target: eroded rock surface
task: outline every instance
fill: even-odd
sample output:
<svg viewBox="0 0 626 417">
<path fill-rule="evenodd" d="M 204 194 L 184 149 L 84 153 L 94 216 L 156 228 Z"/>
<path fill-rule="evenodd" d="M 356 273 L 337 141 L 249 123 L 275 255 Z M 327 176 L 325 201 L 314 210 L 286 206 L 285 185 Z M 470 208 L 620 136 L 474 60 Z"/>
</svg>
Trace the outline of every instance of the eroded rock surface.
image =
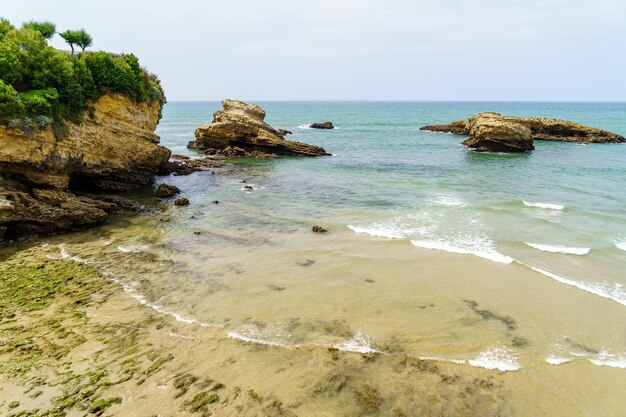
<svg viewBox="0 0 626 417">
<path fill-rule="evenodd" d="M 64 134 L 55 134 L 51 127 L 29 134 L 0 125 L 0 227 L 12 235 L 70 230 L 101 222 L 112 212 L 125 207 L 112 198 L 108 202 L 91 196 L 77 194 L 128 190 L 145 185 L 151 181 L 153 175 L 167 163 L 171 152 L 159 144 L 159 138 L 154 132 L 159 121 L 161 106 L 159 102 L 145 103 L 135 103 L 120 95 L 105 95 L 95 102 L 90 114 L 86 113 L 81 124 L 67 123 Z"/>
<path fill-rule="evenodd" d="M 501 147 L 503 143 L 513 143 L 515 138 L 515 144 L 511 151 L 516 151 L 522 148 L 533 149 L 528 146 L 527 131 L 530 131 L 531 140 L 545 140 L 587 143 L 621 143 L 626 142 L 625 138 L 619 134 L 569 121 L 547 118 L 507 116 L 496 113 L 487 112 L 478 114 L 468 119 L 456 121 L 449 124 L 425 126 L 419 129 L 425 130 L 471 136 L 471 138 L 463 143 L 479 150 L 499 150 L 491 149 L 492 145 L 497 148 Z"/>
<path fill-rule="evenodd" d="M 228 157 L 256 157 L 265 158 L 284 155 L 299 156 L 317 156 L 328 155 L 323 148 L 299 142 L 285 140 L 279 131 L 264 122 L 265 111 L 255 104 L 247 104 L 241 101 L 233 100 L 222 100 L 223 110 L 215 112 L 212 122 L 196 129 L 195 134 L 196 140 L 189 143 L 188 148 L 200 150 L 212 155 L 220 155 Z"/>
</svg>

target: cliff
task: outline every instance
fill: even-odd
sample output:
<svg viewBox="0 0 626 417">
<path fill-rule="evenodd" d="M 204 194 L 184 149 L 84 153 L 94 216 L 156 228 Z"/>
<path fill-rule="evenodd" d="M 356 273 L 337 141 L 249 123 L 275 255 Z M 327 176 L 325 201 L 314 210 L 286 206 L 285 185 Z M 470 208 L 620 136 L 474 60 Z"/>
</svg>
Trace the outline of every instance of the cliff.
<svg viewBox="0 0 626 417">
<path fill-rule="evenodd" d="M 209 154 L 220 155 L 228 157 L 236 156 L 265 158 L 281 155 L 304 156 L 317 156 L 328 155 L 323 148 L 295 141 L 284 140 L 282 133 L 289 133 L 285 131 L 278 131 L 264 121 L 265 111 L 255 104 L 249 104 L 236 100 L 222 100 L 223 109 L 214 113 L 213 121 L 196 129 L 195 134 L 196 140 L 189 143 L 188 148 L 204 151 Z"/>
<path fill-rule="evenodd" d="M 161 105 L 158 101 L 135 103 L 121 95 L 104 95 L 91 105 L 91 111 L 85 113 L 83 122 L 79 124 L 67 122 L 62 136 L 49 127 L 29 134 L 0 125 L 0 237 L 5 231 L 12 235 L 36 232 L 47 232 L 72 229 L 102 221 L 112 212 L 119 208 L 119 200 L 112 198 L 103 199 L 79 194 L 86 192 L 119 191 L 133 189 L 149 183 L 153 175 L 167 163 L 171 152 L 158 144 L 160 139 L 154 132 L 160 118 Z"/>
</svg>

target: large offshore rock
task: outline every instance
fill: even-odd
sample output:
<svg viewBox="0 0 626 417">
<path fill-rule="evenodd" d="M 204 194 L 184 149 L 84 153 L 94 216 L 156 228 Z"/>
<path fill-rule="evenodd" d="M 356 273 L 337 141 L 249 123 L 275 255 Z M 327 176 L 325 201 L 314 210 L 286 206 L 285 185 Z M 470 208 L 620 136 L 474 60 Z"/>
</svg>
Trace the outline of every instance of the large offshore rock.
<svg viewBox="0 0 626 417">
<path fill-rule="evenodd" d="M 213 121 L 196 129 L 195 134 L 196 140 L 189 143 L 188 148 L 201 150 L 211 154 L 223 154 L 229 156 L 265 157 L 269 155 L 316 156 L 328 155 L 323 148 L 299 142 L 285 140 L 278 130 L 264 122 L 265 111 L 255 104 L 249 104 L 236 100 L 222 100 L 223 110 L 215 112 Z"/>
<path fill-rule="evenodd" d="M 482 113 L 469 119 L 467 125 L 469 132 L 470 138 L 463 142 L 464 145 L 481 152 L 522 152 L 534 149 L 533 141 L 531 131 L 529 128 L 519 123 L 505 120 L 496 113 Z"/>
<path fill-rule="evenodd" d="M 159 144 L 159 138 L 154 132 L 160 118 L 161 104 L 157 102 L 150 103 L 135 103 L 121 95 L 105 95 L 92 104 L 91 112 L 85 113 L 83 122 L 79 124 L 67 122 L 63 132 L 55 134 L 51 127 L 27 133 L 0 125 L 0 228 L 16 235 L 40 231 L 68 230 L 100 222 L 113 210 L 114 203 L 107 203 L 86 197 L 76 197 L 75 192 L 121 191 L 140 187 L 150 182 L 154 174 L 167 164 L 171 152 Z"/>
<path fill-rule="evenodd" d="M 583 143 L 621 143 L 626 142 L 625 138 L 619 134 L 569 121 L 549 118 L 525 117 L 507 116 L 496 113 L 481 113 L 469 119 L 456 121 L 449 124 L 439 125 L 425 126 L 419 129 L 440 132 L 446 132 L 463 135 L 473 135 L 471 131 L 471 120 L 498 120 L 503 123 L 515 123 L 531 130 L 532 140 L 544 140 L 561 141 Z"/>
</svg>

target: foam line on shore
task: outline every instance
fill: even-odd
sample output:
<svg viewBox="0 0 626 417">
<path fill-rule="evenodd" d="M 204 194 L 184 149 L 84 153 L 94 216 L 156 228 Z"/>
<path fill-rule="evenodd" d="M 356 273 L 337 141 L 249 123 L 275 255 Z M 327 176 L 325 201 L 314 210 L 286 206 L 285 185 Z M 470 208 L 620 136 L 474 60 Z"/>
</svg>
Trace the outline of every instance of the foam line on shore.
<svg viewBox="0 0 626 417">
<path fill-rule="evenodd" d="M 518 361 L 517 357 L 513 355 L 509 349 L 502 347 L 492 347 L 482 352 L 474 359 L 469 360 L 468 362 L 471 366 L 494 370 L 496 369 L 502 372 L 516 371 L 522 368 Z"/>
<path fill-rule="evenodd" d="M 591 248 L 581 247 L 570 247 L 559 245 L 552 245 L 535 243 L 527 242 L 523 242 L 527 245 L 535 249 L 546 252 L 566 254 L 577 255 L 581 256 L 586 255 L 590 252 Z"/>
<path fill-rule="evenodd" d="M 564 205 L 549 203 L 535 202 L 531 202 L 523 200 L 523 204 L 528 207 L 529 207 L 552 210 L 562 210 L 566 207 Z"/>
<path fill-rule="evenodd" d="M 453 245 L 443 242 L 427 240 L 411 240 L 411 243 L 415 246 L 427 249 L 436 250 L 440 250 L 458 254 L 472 255 L 498 263 L 510 264 L 513 262 L 513 258 L 502 254 L 494 250 L 477 250 L 469 249 Z"/>
<path fill-rule="evenodd" d="M 576 281 L 528 264 L 518 260 L 513 260 L 517 263 L 556 281 L 566 285 L 572 286 L 592 294 L 611 300 L 620 304 L 626 306 L 626 292 L 621 284 L 617 283 L 612 284 L 605 282 Z"/>
</svg>

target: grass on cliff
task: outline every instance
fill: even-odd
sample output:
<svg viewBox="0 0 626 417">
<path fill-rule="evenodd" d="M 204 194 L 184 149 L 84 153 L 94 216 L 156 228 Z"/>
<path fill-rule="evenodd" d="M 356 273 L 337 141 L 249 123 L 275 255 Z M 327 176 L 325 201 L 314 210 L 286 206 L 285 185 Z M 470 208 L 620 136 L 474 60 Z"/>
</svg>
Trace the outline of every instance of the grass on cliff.
<svg viewBox="0 0 626 417">
<path fill-rule="evenodd" d="M 24 130 L 38 129 L 51 124 L 62 125 L 64 121 L 81 122 L 84 114 L 95 100 L 107 93 L 120 93 L 137 102 L 149 102 L 161 106 L 166 100 L 158 78 L 140 66 L 137 57 L 132 54 L 113 54 L 105 52 L 84 52 L 74 55 L 51 47 L 41 32 L 28 26 L 17 28 L 5 19 L 0 18 L 0 124 Z"/>
</svg>

